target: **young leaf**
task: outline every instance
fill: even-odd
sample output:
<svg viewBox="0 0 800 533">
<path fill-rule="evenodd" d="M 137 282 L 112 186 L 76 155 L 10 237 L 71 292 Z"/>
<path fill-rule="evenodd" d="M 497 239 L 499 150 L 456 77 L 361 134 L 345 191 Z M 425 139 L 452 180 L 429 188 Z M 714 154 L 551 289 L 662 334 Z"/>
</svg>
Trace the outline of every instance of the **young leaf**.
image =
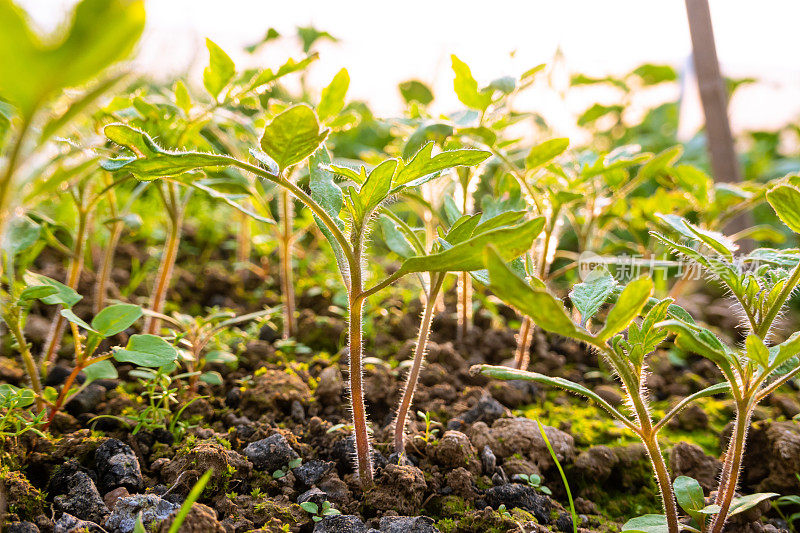
<svg viewBox="0 0 800 533">
<path fill-rule="evenodd" d="M 84 329 L 93 333 L 97 333 L 94 328 L 78 317 L 70 308 L 60 310 L 60 314 L 70 322 L 75 324 Z"/>
<path fill-rule="evenodd" d="M 339 215 L 344 205 L 344 201 L 341 188 L 334 182 L 333 175 L 327 168 L 330 163 L 330 156 L 324 144 L 309 157 L 309 183 L 312 199 L 318 202 L 321 206 L 333 220 L 340 230 L 344 231 L 345 226 Z M 340 271 L 346 281 L 348 274 L 348 265 L 342 248 L 327 226 L 315 216 L 315 222 L 331 245 Z"/>
<path fill-rule="evenodd" d="M 91 325 L 98 334 L 104 338 L 110 337 L 119 333 L 125 330 L 133 324 L 136 320 L 142 316 L 142 310 L 139 306 L 131 304 L 115 304 L 101 310 L 93 319 Z"/>
<path fill-rule="evenodd" d="M 42 299 L 57 293 L 58 291 L 55 287 L 48 285 L 39 285 L 37 286 L 27 287 L 20 293 L 19 300 L 27 300 Z"/>
<path fill-rule="evenodd" d="M 468 107 L 480 111 L 485 111 L 491 103 L 492 92 L 478 92 L 478 82 L 474 78 L 467 64 L 463 62 L 455 55 L 451 55 L 452 68 L 455 74 L 454 83 L 454 89 L 459 100 Z"/>
<path fill-rule="evenodd" d="M 763 501 L 779 496 L 777 493 L 757 493 L 736 498 L 732 501 L 728 517 L 734 516 L 744 512 L 754 507 Z"/>
<path fill-rule="evenodd" d="M 745 342 L 746 354 L 749 359 L 757 363 L 761 367 L 765 368 L 769 365 L 770 353 L 768 349 L 761 338 L 754 334 L 749 334 Z"/>
<path fill-rule="evenodd" d="M 175 97 L 176 105 L 188 116 L 192 108 L 191 98 L 189 94 L 185 84 L 181 80 L 177 80 L 175 87 Z"/>
<path fill-rule="evenodd" d="M 669 533 L 669 529 L 667 523 L 666 516 L 662 515 L 649 514 L 637 517 L 627 521 L 622 528 L 622 532 L 631 533 Z"/>
<path fill-rule="evenodd" d="M 94 381 L 100 379 L 117 379 L 118 375 L 117 371 L 113 364 L 110 360 L 105 359 L 90 365 L 84 369 L 84 373 L 88 382 Z"/>
<path fill-rule="evenodd" d="M 113 356 L 116 361 L 123 362 L 128 362 L 136 365 L 145 367 L 156 368 L 170 364 L 177 360 L 178 354 L 176 349 L 169 343 L 159 336 L 147 334 L 140 334 L 131 336 L 125 349 L 119 348 L 115 349 Z"/>
<path fill-rule="evenodd" d="M 795 233 L 800 233 L 800 189 L 789 185 L 779 185 L 766 193 L 766 198 L 781 220 Z"/>
<path fill-rule="evenodd" d="M 381 216 L 379 220 L 385 242 L 389 249 L 401 257 L 405 259 L 415 256 L 424 251 L 418 252 L 399 229 L 393 220 L 386 216 Z"/>
<path fill-rule="evenodd" d="M 581 314 L 581 325 L 584 327 L 588 319 L 595 315 L 600 308 L 612 293 L 617 285 L 616 281 L 610 273 L 602 267 L 598 267 L 589 274 L 584 282 L 575 285 L 569 294 L 570 299 Z"/>
<path fill-rule="evenodd" d="M 604 326 L 597 336 L 600 340 L 606 340 L 627 327 L 633 319 L 637 317 L 648 301 L 653 291 L 653 283 L 651 278 L 647 277 L 642 277 L 628 284 L 619 296 L 615 305 L 609 312 Z"/>
<path fill-rule="evenodd" d="M 39 36 L 30 26 L 24 12 L 9 0 L 1 0 L 0 5 L 0 74 L 0 95 L 17 105 L 24 116 L 31 116 L 36 107 L 57 94 L 64 88 L 82 85 L 116 62 L 125 57 L 132 51 L 144 28 L 145 18 L 144 2 L 140 0 L 82 0 L 74 10 L 74 16 L 63 35 Z"/>
<path fill-rule="evenodd" d="M 483 250 L 491 243 L 495 248 L 494 252 L 500 258 L 505 268 L 505 263 L 524 253 L 529 250 L 535 237 L 541 232 L 544 224 L 544 217 L 538 217 L 517 226 L 492 230 L 473 237 L 467 240 L 441 252 L 425 256 L 408 258 L 401 266 L 400 271 L 405 273 L 420 272 L 454 272 L 479 270 L 484 267 Z"/>
<path fill-rule="evenodd" d="M 13 218 L 4 237 L 3 250 L 7 252 L 12 257 L 36 243 L 41 233 L 41 226 L 27 217 Z"/>
<path fill-rule="evenodd" d="M 459 166 L 473 166 L 479 164 L 490 156 L 489 152 L 471 149 L 446 151 L 431 157 L 433 148 L 435 143 L 429 142 L 421 148 L 408 163 L 404 165 L 398 173 L 394 181 L 394 191 L 398 190 L 403 186 L 415 186 L 436 176 L 443 170 Z"/>
<path fill-rule="evenodd" d="M 40 298 L 42 302 L 48 305 L 62 305 L 67 308 L 70 308 L 83 298 L 76 291 L 53 279 L 43 275 L 31 272 L 26 272 L 23 277 L 24 281 L 29 287 L 40 286 L 47 286 L 55 288 L 56 292 Z"/>
<path fill-rule="evenodd" d="M 698 523 L 703 524 L 704 516 L 700 511 L 705 507 L 704 494 L 703 490 L 699 483 L 693 478 L 686 476 L 677 476 L 673 483 L 673 486 L 676 499 L 681 508 Z"/>
<path fill-rule="evenodd" d="M 213 98 L 216 100 L 223 89 L 233 78 L 235 74 L 235 65 L 231 58 L 219 46 L 209 39 L 206 39 L 206 45 L 209 52 L 209 65 L 204 69 L 203 76 L 203 82 L 205 87 Z"/>
<path fill-rule="evenodd" d="M 348 90 L 350 82 L 350 78 L 347 70 L 342 68 L 334 77 L 330 84 L 322 90 L 318 113 L 320 121 L 325 122 L 326 120 L 335 116 L 341 111 L 344 106 L 346 94 Z"/>
<path fill-rule="evenodd" d="M 557 377 L 552 377 L 534 372 L 514 369 L 503 366 L 480 365 L 470 369 L 470 373 L 477 372 L 493 379 L 510 380 L 526 380 L 556 387 L 582 396 L 596 402 L 610 414 L 630 427 L 632 422 L 604 399 L 594 392 L 581 385 L 565 379 Z"/>
<path fill-rule="evenodd" d="M 484 260 L 489 273 L 491 290 L 502 300 L 517 309 L 523 314 L 531 317 L 535 323 L 543 329 L 570 338 L 586 341 L 593 341 L 592 337 L 584 330 L 578 328 L 572 321 L 564 308 L 563 304 L 545 290 L 532 288 L 506 265 L 504 259 L 494 248 L 490 246 L 485 249 Z"/>
<path fill-rule="evenodd" d="M 552 160 L 564 152 L 569 146 L 569 138 L 554 138 L 546 141 L 531 148 L 525 159 L 526 169 L 531 170 L 539 168 Z"/>
<path fill-rule="evenodd" d="M 366 180 L 360 188 L 358 192 L 358 200 L 361 210 L 361 218 L 367 215 L 387 197 L 391 188 L 392 182 L 397 166 L 397 160 L 389 159 L 376 166 L 369 174 Z"/>
<path fill-rule="evenodd" d="M 800 332 L 795 332 L 784 342 L 772 347 L 770 350 L 770 356 L 769 367 L 779 367 L 788 360 L 800 353 Z"/>
<path fill-rule="evenodd" d="M 304 160 L 312 154 L 326 138 L 328 133 L 327 129 L 320 131 L 317 116 L 311 108 L 304 104 L 291 107 L 274 118 L 271 123 L 267 125 L 261 140 L 261 149 L 276 162 L 282 171 L 291 166 Z"/>
<path fill-rule="evenodd" d="M 197 169 L 227 165 L 230 160 L 227 156 L 194 152 L 175 152 L 162 149 L 145 132 L 120 123 L 106 125 L 104 132 L 110 140 L 133 151 L 137 157 L 127 157 L 108 160 L 101 163 L 101 167 L 109 171 L 116 171 L 124 168 L 135 176 L 138 180 L 147 181 L 154 180 L 163 177 L 176 176 Z"/>
</svg>

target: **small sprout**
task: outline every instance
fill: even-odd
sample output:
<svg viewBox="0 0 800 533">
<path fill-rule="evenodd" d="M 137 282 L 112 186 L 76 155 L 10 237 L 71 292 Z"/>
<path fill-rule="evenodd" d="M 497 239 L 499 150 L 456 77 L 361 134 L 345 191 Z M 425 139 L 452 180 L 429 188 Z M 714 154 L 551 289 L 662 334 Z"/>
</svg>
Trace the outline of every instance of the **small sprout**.
<svg viewBox="0 0 800 533">
<path fill-rule="evenodd" d="M 316 503 L 308 501 L 300 504 L 300 507 L 313 516 L 312 519 L 315 523 L 320 521 L 324 518 L 322 517 L 342 514 L 340 511 L 332 507 L 331 503 L 327 501 L 323 501 L 321 508 Z"/>
<path fill-rule="evenodd" d="M 552 491 L 547 487 L 542 484 L 542 479 L 540 475 L 534 474 L 526 475 L 528 474 L 516 474 L 513 479 L 521 481 L 525 483 L 539 491 L 547 495 L 552 495 Z"/>
</svg>

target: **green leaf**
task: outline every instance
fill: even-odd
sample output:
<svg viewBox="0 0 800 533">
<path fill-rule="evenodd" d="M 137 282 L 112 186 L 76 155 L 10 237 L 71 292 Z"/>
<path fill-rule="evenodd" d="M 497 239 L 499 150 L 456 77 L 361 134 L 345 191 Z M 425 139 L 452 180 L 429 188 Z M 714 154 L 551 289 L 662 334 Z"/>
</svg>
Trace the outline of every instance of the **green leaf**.
<svg viewBox="0 0 800 533">
<path fill-rule="evenodd" d="M 28 300 L 41 299 L 57 293 L 58 291 L 55 287 L 48 285 L 39 285 L 37 286 L 27 287 L 20 293 L 19 300 Z"/>
<path fill-rule="evenodd" d="M 483 250 L 491 243 L 495 248 L 494 252 L 502 260 L 503 264 L 521 255 L 530 249 L 533 241 L 543 229 L 544 223 L 544 217 L 538 217 L 517 226 L 496 229 L 482 233 L 441 252 L 425 256 L 408 258 L 401 266 L 400 271 L 405 273 L 418 272 L 456 272 L 478 270 L 484 268 Z"/>
<path fill-rule="evenodd" d="M 514 369 L 503 366 L 480 365 L 470 369 L 470 373 L 477 372 L 493 379 L 508 380 L 526 380 L 556 387 L 579 395 L 594 401 L 613 416 L 627 425 L 632 425 L 629 419 L 601 397 L 592 391 L 581 385 L 559 377 L 552 377 L 534 372 Z"/>
<path fill-rule="evenodd" d="M 114 359 L 120 362 L 126 362 L 145 367 L 156 368 L 171 364 L 177 360 L 178 354 L 176 349 L 169 343 L 159 336 L 147 334 L 131 336 L 125 349 L 119 348 L 115 350 L 113 355 Z"/>
<path fill-rule="evenodd" d="M 104 338 L 110 337 L 124 331 L 142 316 L 142 311 L 139 306 L 131 304 L 115 304 L 101 310 L 94 318 L 91 324 L 95 331 Z"/>
<path fill-rule="evenodd" d="M 788 185 L 779 185 L 766 193 L 766 198 L 781 220 L 795 233 L 800 233 L 800 190 L 796 187 Z"/>
<path fill-rule="evenodd" d="M 10 0 L 0 0 L 0 94 L 18 106 L 24 116 L 31 116 L 36 108 L 58 94 L 62 89 L 82 85 L 97 76 L 106 68 L 127 56 L 133 49 L 143 30 L 145 19 L 144 1 L 138 0 L 84 0 L 78 4 L 65 32 L 46 36 L 38 36 L 29 23 L 26 14 Z"/>
<path fill-rule="evenodd" d="M 334 77 L 330 84 L 322 90 L 320 102 L 318 109 L 319 120 L 323 122 L 337 115 L 343 109 L 347 92 L 350 84 L 350 78 L 346 69 L 342 68 Z"/>
<path fill-rule="evenodd" d="M 459 100 L 468 107 L 480 111 L 485 111 L 491 103 L 492 96 L 491 92 L 479 92 L 477 82 L 473 76 L 467 64 L 463 62 L 455 55 L 451 55 L 452 68 L 455 74 L 454 83 L 454 89 Z"/>
<path fill-rule="evenodd" d="M 209 52 L 209 65 L 204 69 L 203 76 L 203 84 L 213 98 L 217 100 L 220 93 L 233 78 L 235 74 L 235 64 L 228 54 L 210 39 L 206 39 L 206 46 Z"/>
<path fill-rule="evenodd" d="M 345 226 L 339 215 L 344 205 L 342 190 L 334 181 L 332 172 L 327 169 L 330 164 L 330 156 L 324 145 L 323 145 L 311 155 L 309 162 L 309 184 L 312 198 L 321 205 L 340 230 L 344 231 Z M 334 252 L 340 272 L 344 275 L 348 270 L 347 261 L 341 246 L 327 226 L 315 215 L 314 219 L 323 234 L 329 242 Z"/>
<path fill-rule="evenodd" d="M 123 168 L 133 174 L 137 179 L 145 181 L 153 180 L 162 177 L 176 176 L 194 170 L 210 167 L 224 166 L 229 164 L 230 158 L 220 155 L 195 152 L 174 152 L 163 149 L 157 145 L 149 135 L 142 131 L 120 123 L 106 125 L 104 132 L 110 140 L 133 151 L 137 157 L 128 157 L 109 160 L 102 162 L 100 166 L 109 171 L 116 171 Z"/>
<path fill-rule="evenodd" d="M 386 216 L 379 217 L 379 223 L 381 227 L 385 242 L 389 249 L 401 257 L 405 259 L 418 255 L 418 253 L 410 242 L 406 238 L 404 234 L 399 230 L 395 222 Z"/>
<path fill-rule="evenodd" d="M 569 294 L 570 299 L 581 314 L 581 325 L 585 326 L 587 320 L 595 315 L 613 292 L 617 285 L 616 281 L 607 270 L 601 267 L 597 267 L 589 274 L 584 282 L 575 285 Z"/>
<path fill-rule="evenodd" d="M 700 512 L 705 506 L 704 493 L 702 488 L 696 480 L 687 476 L 677 476 L 673 483 L 674 492 L 677 502 L 686 513 L 699 523 L 703 523 L 704 516 Z"/>
<path fill-rule="evenodd" d="M 329 130 L 320 131 L 316 115 L 310 107 L 304 104 L 300 104 L 292 107 L 275 117 L 266 127 L 261 140 L 261 149 L 276 162 L 282 171 L 289 167 L 302 161 L 314 153 L 327 136 Z"/>
<path fill-rule="evenodd" d="M 366 180 L 361 186 L 358 192 L 358 201 L 360 205 L 359 218 L 362 219 L 370 214 L 375 207 L 385 200 L 389 193 L 397 165 L 397 160 L 389 159 L 376 166 L 369 174 Z"/>
<path fill-rule="evenodd" d="M 111 360 L 105 359 L 94 363 L 85 368 L 83 372 L 86 376 L 87 383 L 100 379 L 118 379 L 118 374 Z"/>
<path fill-rule="evenodd" d="M 679 319 L 672 319 L 656 323 L 657 328 L 664 328 L 671 331 L 677 335 L 675 342 L 678 347 L 686 351 L 695 353 L 704 357 L 720 365 L 728 368 L 730 367 L 728 350 L 722 342 L 710 331 L 695 324 L 691 324 Z"/>
<path fill-rule="evenodd" d="M 199 380 L 208 384 L 213 385 L 222 385 L 224 382 L 222 377 L 220 373 L 215 371 L 210 371 L 202 373 L 199 377 Z"/>
<path fill-rule="evenodd" d="M 413 158 L 401 168 L 394 181 L 394 192 L 405 186 L 414 186 L 437 176 L 441 171 L 458 166 L 474 166 L 488 158 L 491 154 L 485 151 L 468 149 L 460 150 L 454 150 L 442 152 L 432 157 L 432 152 L 435 142 L 428 142 L 413 157 Z"/>
<path fill-rule="evenodd" d="M 728 516 L 729 517 L 742 513 L 754 507 L 764 501 L 779 496 L 779 493 L 757 493 L 736 498 L 732 500 Z"/>
<path fill-rule="evenodd" d="M 653 283 L 651 278 L 647 277 L 642 277 L 628 284 L 619 296 L 615 305 L 609 312 L 604 326 L 597 336 L 600 340 L 607 340 L 617 333 L 628 327 L 632 320 L 638 316 L 648 301 L 653 291 Z"/>
<path fill-rule="evenodd" d="M 32 246 L 39 238 L 41 231 L 40 225 L 36 223 L 28 217 L 16 217 L 11 220 L 4 238 L 3 250 L 10 254 L 11 258 L 16 255 Z"/>
<path fill-rule="evenodd" d="M 546 141 L 538 145 L 532 147 L 525 159 L 525 165 L 528 170 L 533 170 L 542 166 L 549 162 L 564 152 L 569 146 L 569 138 L 554 138 Z"/>
<path fill-rule="evenodd" d="M 769 366 L 770 353 L 769 350 L 761 338 L 754 334 L 749 334 L 745 342 L 746 354 L 749 359 L 755 362 L 761 367 L 765 368 Z"/>
<path fill-rule="evenodd" d="M 176 105 L 188 116 L 192 108 L 191 98 L 189 94 L 185 84 L 179 79 L 176 83 L 174 92 Z"/>
<path fill-rule="evenodd" d="M 430 89 L 423 83 L 417 80 L 410 80 L 399 84 L 399 90 L 404 100 L 409 104 L 414 101 L 418 102 L 424 106 L 430 104 L 433 100 L 434 96 Z"/>
<path fill-rule="evenodd" d="M 504 302 L 514 307 L 523 314 L 532 318 L 535 323 L 543 329 L 567 337 L 590 342 L 594 340 L 589 333 L 575 325 L 567 313 L 562 303 L 545 290 L 533 288 L 516 274 L 507 266 L 504 258 L 491 247 L 487 247 L 484 253 L 484 260 L 489 273 L 491 290 Z"/>
<path fill-rule="evenodd" d="M 44 303 L 48 305 L 61 305 L 70 308 L 83 298 L 76 291 L 53 279 L 43 275 L 31 272 L 26 272 L 23 277 L 24 281 L 29 287 L 38 286 L 49 286 L 55 288 L 56 292 L 39 299 Z"/>
<path fill-rule="evenodd" d="M 622 527 L 622 532 L 637 533 L 670 533 L 667 524 L 666 516 L 662 515 L 649 514 L 628 520 Z"/>
<path fill-rule="evenodd" d="M 308 501 L 300 504 L 300 507 L 306 511 L 311 514 L 317 514 L 319 510 L 317 504 L 316 504 L 312 502 Z"/>
<path fill-rule="evenodd" d="M 786 340 L 770 349 L 770 357 L 769 366 L 777 368 L 787 361 L 796 356 L 800 351 L 800 332 L 795 332 Z"/>
<path fill-rule="evenodd" d="M 69 321 L 79 326 L 84 329 L 93 333 L 98 333 L 95 329 L 87 323 L 78 317 L 70 308 L 60 310 L 60 314 Z"/>
</svg>

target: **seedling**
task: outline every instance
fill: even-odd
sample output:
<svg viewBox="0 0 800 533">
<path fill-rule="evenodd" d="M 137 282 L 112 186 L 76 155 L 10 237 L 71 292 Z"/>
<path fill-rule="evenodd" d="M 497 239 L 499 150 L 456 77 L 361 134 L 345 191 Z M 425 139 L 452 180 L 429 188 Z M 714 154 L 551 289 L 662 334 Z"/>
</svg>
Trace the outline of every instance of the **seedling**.
<svg viewBox="0 0 800 533">
<path fill-rule="evenodd" d="M 417 232 L 391 211 L 385 208 L 381 223 L 385 241 L 390 249 L 406 260 L 416 256 L 425 256 L 440 253 L 468 243 L 479 246 L 481 242 L 492 242 L 503 249 L 503 256 L 515 258 L 524 253 L 525 249 L 541 230 L 545 220 L 541 217 L 528 221 L 530 232 L 524 238 L 516 239 L 513 224 L 519 224 L 525 215 L 522 211 L 508 211 L 484 218 L 482 214 L 455 216 L 449 230 L 441 230 L 441 237 L 429 246 L 422 242 Z M 404 444 L 407 415 L 412 403 L 418 379 L 424 360 L 428 337 L 438 298 L 447 272 L 434 270 L 429 272 L 421 272 L 419 277 L 425 291 L 424 300 L 424 309 L 417 338 L 414 355 L 397 413 L 394 442 L 395 452 L 401 454 L 405 452 Z M 492 241 L 485 240 L 491 231 L 504 229 L 506 238 Z M 471 271 L 470 275 L 485 283 L 485 273 Z M 522 268 L 520 260 L 516 267 Z M 493 233 L 493 237 L 498 237 L 499 233 Z M 424 418 L 428 422 L 427 414 Z"/>
<path fill-rule="evenodd" d="M 436 436 L 439 432 L 439 428 L 432 428 L 433 422 L 430 412 L 417 411 L 417 416 L 423 420 L 425 424 L 425 432 L 423 437 L 422 437 L 425 443 L 431 443 Z M 399 449 L 399 451 L 396 447 L 395 451 L 399 453 L 403 453 L 403 448 Z"/>
<path fill-rule="evenodd" d="M 321 507 L 315 503 L 310 501 L 301 503 L 299 506 L 312 515 L 312 520 L 315 522 L 319 522 L 326 516 L 332 516 L 341 514 L 340 511 L 332 507 L 331 503 L 327 501 L 322 502 Z"/>
<path fill-rule="evenodd" d="M 175 332 L 171 342 L 182 349 L 181 358 L 187 366 L 190 388 L 193 393 L 197 389 L 197 380 L 214 385 L 222 385 L 222 377 L 217 371 L 204 371 L 207 364 L 212 362 L 223 363 L 235 363 L 237 359 L 235 355 L 223 350 L 216 350 L 206 353 L 207 347 L 219 334 L 227 329 L 247 322 L 261 319 L 275 314 L 276 309 L 265 309 L 265 310 L 238 316 L 231 312 L 221 311 L 213 312 L 204 317 L 197 317 L 176 313 L 172 315 L 166 315 L 148 310 L 143 311 L 145 315 L 159 318 Z"/>
<path fill-rule="evenodd" d="M 676 334 L 676 346 L 702 356 L 713 362 L 721 371 L 733 396 L 736 412 L 733 431 L 726 453 L 715 503 L 720 508 L 712 515 L 708 531 L 720 533 L 733 506 L 744 452 L 747 432 L 754 409 L 762 400 L 800 372 L 797 356 L 800 351 L 800 333 L 795 333 L 782 343 L 769 346 L 776 319 L 800 281 L 800 252 L 793 250 L 756 249 L 738 262 L 734 259 L 735 245 L 723 235 L 700 228 L 682 218 L 663 216 L 664 220 L 689 244 L 683 244 L 655 232 L 656 237 L 678 253 L 695 262 L 709 275 L 720 282 L 731 293 L 746 320 L 747 336 L 744 348 L 733 349 L 727 346 L 711 332 L 684 318 L 676 317 L 658 324 Z M 767 199 L 780 218 L 793 232 L 800 233 L 797 208 L 800 203 L 800 178 L 792 176 L 767 192 Z M 741 266 L 756 265 L 751 270 Z"/>
<path fill-rule="evenodd" d="M 543 493 L 548 495 L 552 495 L 552 491 L 547 487 L 542 484 L 542 479 L 540 475 L 534 474 L 517 474 L 512 478 L 515 480 L 520 481 L 537 490 Z"/>
<path fill-rule="evenodd" d="M 657 438 L 659 430 L 686 405 L 695 399 L 726 391 L 727 385 L 715 385 L 687 397 L 657 422 L 653 421 L 644 383 L 646 371 L 646 357 L 668 336 L 665 330 L 656 326 L 667 317 L 686 316 L 686 312 L 673 304 L 671 299 L 658 300 L 652 297 L 653 283 L 649 277 L 642 277 L 631 282 L 616 295 L 616 303 L 609 311 L 603 326 L 596 331 L 587 328 L 588 321 L 615 292 L 610 275 L 599 273 L 573 289 L 571 300 L 582 316 L 579 323 L 574 323 L 561 302 L 548 293 L 541 281 L 533 277 L 531 286 L 510 270 L 492 248 L 488 247 L 485 252 L 485 260 L 489 273 L 490 287 L 499 298 L 531 317 L 535 323 L 544 329 L 588 344 L 603 357 L 620 380 L 633 416 L 621 412 L 590 390 L 576 383 L 560 378 L 553 378 L 537 373 L 486 365 L 474 367 L 473 371 L 498 379 L 524 379 L 558 387 L 593 400 L 641 439 L 650 457 L 665 509 L 664 524 L 670 533 L 678 533 L 678 515 L 669 475 Z M 633 323 L 634 319 L 643 314 L 641 324 Z M 627 328 L 627 338 L 622 332 Z"/>
<path fill-rule="evenodd" d="M 407 259 L 396 272 L 366 289 L 362 262 L 366 259 L 365 245 L 371 226 L 372 215 L 392 195 L 436 178 L 445 170 L 455 167 L 476 165 L 488 157 L 488 153 L 475 150 L 455 150 L 432 155 L 432 144 L 428 144 L 407 161 L 388 159 L 369 171 L 364 166 L 357 170 L 332 164 L 326 149 L 320 147 L 327 131 L 320 131 L 316 115 L 307 105 L 297 105 L 286 110 L 267 126 L 268 136 L 262 137 L 261 146 L 265 153 L 253 152 L 266 168 L 255 166 L 230 156 L 195 152 L 172 152 L 161 148 L 145 133 L 121 124 L 107 126 L 105 132 L 136 155 L 108 162 L 111 166 L 129 171 L 141 179 L 151 179 L 155 175 L 167 177 L 209 167 L 232 166 L 252 173 L 286 189 L 312 211 L 322 232 L 332 245 L 343 281 L 348 292 L 350 387 L 358 473 L 362 484 L 369 485 L 372 481 L 372 469 L 362 383 L 362 325 L 364 300 L 407 274 L 425 272 L 469 271 L 481 268 L 481 249 L 487 242 L 521 242 L 528 246 L 539 229 L 537 221 L 530 221 L 511 228 L 494 229 L 435 254 Z M 310 157 L 310 195 L 278 171 Z M 348 180 L 342 187 L 333 180 L 336 173 Z M 273 161 L 266 151 L 276 155 L 280 161 Z M 345 215 L 348 225 L 339 216 Z"/>
<path fill-rule="evenodd" d="M 283 468 L 279 469 L 272 473 L 273 479 L 279 479 L 284 477 L 291 470 L 298 467 L 302 464 L 302 458 L 298 458 L 289 462 L 287 466 Z"/>
</svg>

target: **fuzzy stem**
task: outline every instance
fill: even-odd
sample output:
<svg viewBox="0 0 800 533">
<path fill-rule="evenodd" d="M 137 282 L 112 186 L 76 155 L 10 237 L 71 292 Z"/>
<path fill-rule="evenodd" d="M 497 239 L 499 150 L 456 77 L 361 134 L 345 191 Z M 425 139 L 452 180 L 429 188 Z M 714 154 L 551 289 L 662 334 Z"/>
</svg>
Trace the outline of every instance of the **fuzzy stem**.
<svg viewBox="0 0 800 533">
<path fill-rule="evenodd" d="M 765 339 L 770 330 L 774 321 L 784 304 L 791 295 L 796 286 L 800 281 L 800 264 L 799 262 L 790 275 L 778 297 L 768 312 L 764 317 L 759 325 L 758 330 L 754 332 L 761 338 Z"/>
<path fill-rule="evenodd" d="M 66 284 L 69 288 L 76 290 L 83 269 L 85 248 L 87 239 L 87 233 L 91 216 L 91 212 L 80 208 L 78 219 L 78 226 L 74 242 L 74 246 L 69 263 Z M 66 320 L 60 313 L 62 306 L 58 306 L 50 329 L 41 360 L 44 370 L 55 361 L 62 339 L 66 324 Z"/>
<path fill-rule="evenodd" d="M 444 274 L 432 274 L 431 287 L 426 299 L 424 313 L 420 324 L 413 362 L 407 378 L 402 398 L 398 409 L 397 418 L 395 422 L 394 445 L 396 453 L 401 454 L 405 452 L 405 428 L 408 412 L 412 402 L 420 371 L 425 357 L 425 353 L 432 320 L 436 307 L 436 300 L 441 288 L 444 277 Z"/>
<path fill-rule="evenodd" d="M 170 224 L 168 237 L 159 268 L 156 283 L 151 298 L 150 309 L 158 313 L 162 313 L 165 305 L 167 291 L 170 285 L 173 271 L 177 257 L 178 250 L 181 238 L 181 229 L 183 217 L 185 210 L 183 206 L 175 205 L 176 212 L 170 218 Z M 157 334 L 160 328 L 161 320 L 156 317 L 148 316 L 145 323 L 144 332 L 150 334 Z"/>
<path fill-rule="evenodd" d="M 292 268 L 292 254 L 291 250 L 293 221 L 293 206 L 289 191 L 283 187 L 280 192 L 279 201 L 281 230 L 280 237 L 280 255 L 281 271 L 280 278 L 284 315 L 284 329 L 283 334 L 284 338 L 294 337 L 296 333 L 295 308 L 295 299 Z"/>
<path fill-rule="evenodd" d="M 367 418 L 364 400 L 362 377 L 362 356 L 363 342 L 362 337 L 363 299 L 351 292 L 350 301 L 349 336 L 349 359 L 350 389 L 356 454 L 358 478 L 362 487 L 369 487 L 373 482 L 373 476 L 371 458 L 371 450 L 367 426 Z M 360 286 L 360 274 L 353 277 L 353 287 Z"/>
<path fill-rule="evenodd" d="M 657 434 L 652 434 L 643 440 L 654 469 L 662 498 L 668 529 L 670 533 L 679 533 L 679 527 L 677 509 L 669 474 L 657 438 Z"/>
<path fill-rule="evenodd" d="M 457 341 L 464 341 L 471 328 L 472 316 L 472 286 L 469 272 L 458 272 L 457 297 L 457 308 L 458 320 Z"/>
<path fill-rule="evenodd" d="M 730 466 L 728 478 L 724 486 L 720 484 L 718 488 L 718 503 L 721 509 L 712 522 L 711 533 L 719 533 L 723 530 L 738 483 L 744 454 L 746 437 L 754 406 L 749 402 L 738 402 L 737 407 L 737 420 L 732 439 L 729 445 L 733 447 L 730 456 Z"/>
<path fill-rule="evenodd" d="M 515 355 L 514 368 L 521 370 L 527 370 L 530 358 L 529 353 L 530 345 L 532 340 L 534 327 L 531 318 L 525 315 L 520 330 L 517 348 Z"/>
</svg>

